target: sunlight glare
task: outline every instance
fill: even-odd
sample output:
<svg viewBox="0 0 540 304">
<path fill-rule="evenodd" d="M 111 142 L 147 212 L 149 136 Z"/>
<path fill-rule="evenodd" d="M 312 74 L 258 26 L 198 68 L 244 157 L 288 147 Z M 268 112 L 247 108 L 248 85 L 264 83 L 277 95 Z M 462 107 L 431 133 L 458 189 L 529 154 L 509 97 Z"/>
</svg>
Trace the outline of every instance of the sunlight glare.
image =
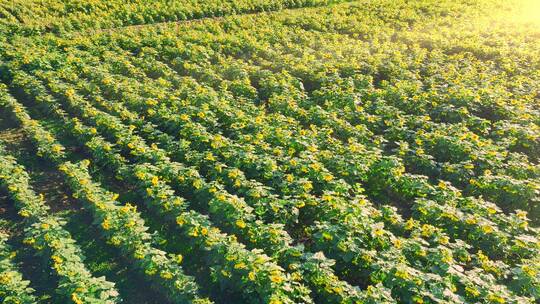
<svg viewBox="0 0 540 304">
<path fill-rule="evenodd" d="M 518 16 L 515 16 L 516 20 L 520 22 L 540 24 L 540 0 L 522 0 L 522 5 L 519 10 Z"/>
</svg>

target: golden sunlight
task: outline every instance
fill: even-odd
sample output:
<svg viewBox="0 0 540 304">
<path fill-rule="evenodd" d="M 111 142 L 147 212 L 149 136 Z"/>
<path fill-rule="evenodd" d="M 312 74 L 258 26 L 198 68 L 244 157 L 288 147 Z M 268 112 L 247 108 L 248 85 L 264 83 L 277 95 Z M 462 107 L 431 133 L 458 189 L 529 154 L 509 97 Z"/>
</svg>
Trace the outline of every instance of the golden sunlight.
<svg viewBox="0 0 540 304">
<path fill-rule="evenodd" d="M 515 20 L 519 22 L 531 23 L 540 24 L 540 0 L 523 0 L 519 2 L 521 4 L 518 12 L 515 16 Z"/>
</svg>

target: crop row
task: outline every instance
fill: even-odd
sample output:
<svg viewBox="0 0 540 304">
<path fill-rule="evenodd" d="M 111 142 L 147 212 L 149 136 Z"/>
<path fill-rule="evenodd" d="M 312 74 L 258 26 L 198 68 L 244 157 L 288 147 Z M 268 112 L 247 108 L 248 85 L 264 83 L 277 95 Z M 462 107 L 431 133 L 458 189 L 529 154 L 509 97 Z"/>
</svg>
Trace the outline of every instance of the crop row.
<svg viewBox="0 0 540 304">
<path fill-rule="evenodd" d="M 34 192 L 29 184 L 29 178 L 24 168 L 18 164 L 15 159 L 5 152 L 4 147 L 0 145 L 0 183 L 16 204 L 19 215 L 25 219 L 25 238 L 23 242 L 31 247 L 45 260 L 47 265 L 51 267 L 52 272 L 59 278 L 58 291 L 65 299 L 70 299 L 77 303 L 90 302 L 115 303 L 119 301 L 118 294 L 113 283 L 106 281 L 104 277 L 94 278 L 84 264 L 82 251 L 64 228 L 65 221 L 48 213 L 48 207 L 44 204 L 43 199 Z"/>
<path fill-rule="evenodd" d="M 0 292 L 0 296 L 3 300 L 4 303 L 12 304 L 17 303 L 26 304 L 35 303 L 35 297 L 33 294 L 33 289 L 29 287 L 30 282 L 24 279 L 18 268 L 13 260 L 16 254 L 12 247 L 7 243 L 8 239 L 8 235 L 2 232 L 0 235 Z"/>
<path fill-rule="evenodd" d="M 127 130 L 122 133 L 118 133 L 123 136 L 117 136 L 117 140 L 121 139 L 125 139 L 124 146 L 129 152 L 130 155 L 138 156 L 140 154 L 147 154 L 149 159 L 155 158 L 159 158 L 161 157 L 152 156 L 152 153 L 159 154 L 157 148 L 151 148 L 147 146 L 144 146 L 142 139 L 133 140 L 135 137 L 128 132 L 126 127 L 122 127 L 121 124 L 111 125 L 114 121 L 114 118 L 104 115 L 104 113 L 87 106 L 84 106 L 85 102 L 76 96 L 75 93 L 68 90 L 64 87 L 59 87 L 51 86 L 52 90 L 59 94 L 66 94 L 60 98 L 68 103 L 70 108 L 75 109 L 79 109 L 78 111 L 86 112 L 87 114 L 82 114 L 83 119 L 91 121 L 95 119 L 94 123 L 98 130 L 103 130 L 107 134 L 113 134 L 117 133 L 122 129 Z M 30 88 L 34 88 L 34 92 L 39 85 L 40 84 L 34 83 L 28 86 Z M 21 83 L 21 78 L 16 77 L 16 82 L 17 84 Z M 51 75 L 47 75 L 47 79 L 51 80 L 55 79 Z M 121 142 L 117 142 L 117 144 L 122 144 Z M 108 128 L 104 127 L 109 124 Z M 326 237 L 320 238 L 325 240 Z M 131 143 L 131 147 L 127 146 Z M 325 241 L 329 241 L 327 238 Z"/>
<path fill-rule="evenodd" d="M 148 229 L 134 207 L 128 204 L 122 206 L 116 201 L 117 195 L 107 191 L 91 180 L 87 171 L 87 161 L 74 164 L 64 160 L 66 157 L 63 146 L 58 143 L 52 135 L 42 128 L 40 124 L 30 118 L 25 109 L 12 98 L 3 87 L 1 102 L 3 108 L 10 111 L 18 121 L 25 132 L 35 143 L 39 155 L 57 164 L 59 170 L 64 174 L 65 180 L 74 196 L 88 205 L 91 209 L 95 218 L 95 222 L 106 239 L 110 244 L 119 248 L 126 256 L 131 258 L 133 265 L 145 275 L 151 278 L 153 283 L 165 292 L 170 299 L 176 302 L 198 301 L 202 303 L 206 300 L 198 299 L 197 288 L 192 278 L 184 274 L 180 265 L 181 261 L 181 255 L 168 256 L 163 251 L 153 248 L 150 242 L 151 236 L 146 230 Z M 78 250 L 66 250 L 66 255 L 51 257 L 59 270 L 64 270 L 63 263 L 64 259 L 77 256 Z M 64 275 L 68 283 L 70 279 L 76 280 L 80 274 L 84 279 L 85 273 L 83 267 L 71 271 L 67 268 Z M 45 241 L 36 245 L 42 247 L 50 240 L 52 236 L 65 237 L 65 233 L 49 235 L 45 232 L 42 237 Z M 61 242 L 57 240 L 50 246 L 54 250 L 56 246 L 73 246 L 73 241 Z M 30 195 L 34 193 L 22 187 L 20 192 L 15 192 L 15 200 L 20 195 Z M 93 292 L 93 287 L 83 285 L 77 292 Z M 16 191 L 22 186 L 18 180 L 12 186 L 12 191 Z M 47 222 L 42 225 L 34 226 L 41 229 L 50 228 L 51 223 Z M 34 238 L 29 238 L 26 242 L 30 244 L 37 244 Z M 35 203 L 41 201 L 29 200 Z M 34 237 L 41 236 L 36 233 Z M 100 288 L 95 291 L 100 293 Z M 99 293 L 96 302 L 100 297 Z M 24 174 L 22 170 L 19 174 Z M 154 275 L 159 272 L 159 276 Z"/>
<path fill-rule="evenodd" d="M 540 122 L 533 89 L 540 81 L 530 33 L 501 30 L 502 39 L 493 37 L 480 28 L 482 22 L 501 22 L 471 17 L 491 7 L 487 4 L 397 2 L 387 5 L 361 2 L 251 16 L 235 16 L 186 24 L 131 28 L 82 36 L 14 38 L 12 44 L 2 43 L 0 70 L 12 93 L 41 118 L 45 112 L 68 127 L 63 132 L 42 130 L 13 98 L 6 98 L 22 125 L 37 125 L 40 131 L 25 128 L 38 143 L 38 154 L 47 156 L 64 170 L 69 187 L 87 202 L 94 202 L 91 192 L 109 194 L 84 171 L 87 164 L 70 164 L 61 145 L 39 139 L 49 135 L 84 148 L 106 174 L 132 189 L 154 218 L 162 218 L 169 229 L 166 238 L 190 263 L 188 273 L 199 267 L 211 275 L 211 287 L 231 290 L 249 301 L 302 302 L 330 302 L 381 301 L 516 302 L 531 301 L 539 295 L 538 253 L 539 171 Z M 142 224 L 131 235 L 149 244 L 153 238 Z M 132 253 L 127 243 L 121 249 L 129 257 Z M 111 214 L 119 207 L 106 203 Z M 88 179 L 90 187 L 76 183 Z M 510 44 L 521 46 L 512 53 Z M 433 33 L 432 27 L 448 34 Z M 527 62 L 518 67 L 510 62 Z M 264 261 L 252 268 L 252 261 Z M 96 22 L 109 20 L 95 16 Z"/>
<path fill-rule="evenodd" d="M 231 0 L 218 2 L 203 0 L 177 1 L 155 1 L 151 3 L 146 3 L 142 1 L 127 2 L 123 1 L 95 1 L 75 2 L 51 1 L 44 2 L 38 1 L 0 1 L 0 31 L 10 35 L 23 35 L 27 36 L 50 32 L 57 34 L 65 34 L 71 31 L 86 30 L 107 29 L 125 26 L 151 24 L 165 22 L 185 21 L 204 18 L 212 18 L 230 15 L 262 12 L 304 7 L 321 6 L 342 2 L 344 0 L 284 0 L 262 1 Z"/>
<path fill-rule="evenodd" d="M 476 213 L 480 212 L 486 215 L 487 216 L 494 212 L 497 212 L 496 208 L 491 207 L 485 202 L 472 200 L 470 203 L 468 200 L 461 199 L 462 204 L 466 206 L 468 208 L 476 208 L 472 210 Z M 412 181 L 409 181 L 409 183 L 414 182 L 419 183 L 417 182 L 423 183 L 423 188 L 428 189 L 427 191 L 436 193 L 438 192 L 447 193 L 438 199 L 441 200 L 445 199 L 449 196 L 455 196 L 454 191 L 446 190 L 448 191 L 442 191 L 440 190 L 436 191 L 430 190 L 429 191 L 430 187 L 427 183 L 429 181 L 423 181 L 420 177 L 420 179 L 417 177 L 413 177 Z M 526 223 L 521 224 L 519 218 L 520 217 L 516 217 L 517 222 L 513 224 L 509 223 L 506 223 L 506 219 L 505 216 L 496 216 L 495 218 L 498 220 L 502 221 L 502 227 L 504 230 L 508 230 L 509 225 L 515 225 L 516 233 L 517 234 L 524 230 L 517 225 L 520 225 L 525 228 L 527 227 Z M 123 92 L 122 94 L 126 95 L 127 93 L 125 92 L 130 92 L 131 88 L 124 86 L 118 87 L 120 86 L 116 85 L 115 92 Z M 185 127 L 186 123 L 184 123 L 177 117 L 175 118 L 169 115 L 169 117 L 171 117 L 175 119 L 174 123 L 172 122 L 167 125 L 177 126 L 181 124 Z M 163 112 L 161 113 L 157 113 L 156 116 L 156 120 L 152 120 L 154 121 L 158 124 L 160 124 L 160 119 L 163 118 Z M 212 140 L 212 136 L 210 133 L 210 136 L 206 136 L 206 138 L 201 138 L 204 145 L 204 141 L 208 141 Z M 399 162 L 397 164 L 391 165 L 395 167 L 397 166 L 397 168 L 395 168 L 395 172 L 399 172 L 401 170 L 400 167 Z M 404 179 L 401 181 L 399 181 L 402 185 L 407 183 L 408 179 Z M 142 101 L 139 106 L 139 107 L 144 106 L 144 98 L 138 98 L 142 100 Z M 493 228 L 485 227 L 483 230 L 489 231 L 494 230 Z M 393 186 L 396 187 L 399 194 L 399 191 L 403 192 L 403 190 L 400 190 L 399 185 L 400 184 Z M 144 110 L 150 108 L 147 104 L 145 108 L 140 108 L 138 109 Z M 447 209 L 449 210 L 445 210 L 445 212 L 450 212 L 454 213 L 456 212 L 451 210 L 453 209 Z M 195 126 L 197 127 L 196 131 L 200 133 L 200 125 L 199 127 Z M 283 175 L 281 179 L 275 179 L 279 181 L 280 183 L 282 181 L 284 176 Z M 110 85 L 109 85 L 106 87 L 109 91 L 112 86 Z M 114 97 L 114 95 L 107 95 L 108 98 Z M 440 188 L 446 187 L 443 183 L 442 185 L 441 183 Z M 232 160 L 236 161 L 236 158 L 230 157 Z M 238 145 L 234 147 L 237 148 L 242 149 Z M 265 173 L 268 173 L 268 171 L 262 173 L 263 177 Z M 389 173 L 393 173 L 393 171 L 386 171 Z M 472 224 L 475 225 L 478 224 L 473 222 Z M 206 111 L 205 115 L 210 112 Z M 317 166 L 316 162 L 313 166 Z M 174 131 L 179 129 L 176 129 L 172 131 L 175 132 L 177 131 Z M 333 169 L 337 172 L 339 170 Z M 187 130 L 192 129 L 194 128 L 188 128 L 189 129 Z M 245 171 L 249 171 L 249 168 Z M 392 180 L 388 181 L 392 183 Z M 309 185 L 305 186 L 309 188 Z M 419 195 L 422 195 L 421 191 L 420 193 Z M 497 243 L 501 243 L 499 242 L 494 242 Z M 224 107 L 222 106 L 222 108 L 226 108 Z M 318 167 L 322 167 L 324 166 L 320 166 Z M 332 189 L 336 189 L 335 187 Z M 161 100 L 158 101 L 161 102 Z M 384 183 L 383 186 L 385 186 Z M 218 138 L 219 140 L 219 135 Z M 232 150 L 234 149 L 229 149 Z M 321 179 L 323 178 L 318 178 Z M 316 179 L 315 182 L 317 181 Z M 490 222 L 485 222 L 488 223 Z"/>
</svg>

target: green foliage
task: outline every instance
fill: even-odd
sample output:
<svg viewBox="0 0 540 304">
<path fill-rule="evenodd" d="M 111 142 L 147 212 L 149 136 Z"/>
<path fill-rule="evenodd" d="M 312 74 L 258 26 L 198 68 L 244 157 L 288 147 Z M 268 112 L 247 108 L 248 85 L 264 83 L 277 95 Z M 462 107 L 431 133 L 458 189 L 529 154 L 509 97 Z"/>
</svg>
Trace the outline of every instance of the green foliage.
<svg viewBox="0 0 540 304">
<path fill-rule="evenodd" d="M 33 289 L 28 286 L 30 282 L 23 279 L 22 275 L 18 270 L 13 260 L 17 252 L 12 250 L 14 249 L 7 244 L 8 235 L 4 233 L 0 233 L 0 297 L 4 303 L 19 303 L 23 304 L 28 303 L 35 303 L 36 299 L 33 295 Z"/>
<path fill-rule="evenodd" d="M 229 297 L 252 303 L 535 303 L 539 297 L 539 179 L 540 115 L 536 88 L 540 83 L 539 27 L 506 20 L 519 6 L 500 1 L 385 1 L 231 1 L 220 4 L 207 2 L 132 4 L 116 2 L 27 7 L 22 2 L 13 4 L 11 13 L 40 15 L 30 23 L 6 17 L 4 30 L 11 34 L 0 51 L 5 74 L 0 103 L 34 142 L 38 155 L 57 166 L 71 193 L 89 209 L 101 237 L 120 252 L 151 286 L 174 302 L 208 302 L 206 294 L 218 303 Z M 28 176 L 7 186 L 15 201 L 28 201 L 19 208 L 31 217 L 41 217 L 49 211 L 28 192 Z M 97 174 L 126 188 L 134 202 L 129 204 L 95 180 Z M 150 231 L 140 214 L 162 224 L 163 231 Z M 322 6 L 254 15 L 227 15 L 310 6 Z M 214 17 L 195 22 L 151 26 L 152 23 Z M 66 127 L 48 130 L 42 122 L 45 117 Z M 92 159 L 73 162 L 70 150 Z M 105 32 L 72 32 L 79 29 L 115 28 Z M 142 27 L 117 28 L 137 24 L 149 24 Z"/>
</svg>

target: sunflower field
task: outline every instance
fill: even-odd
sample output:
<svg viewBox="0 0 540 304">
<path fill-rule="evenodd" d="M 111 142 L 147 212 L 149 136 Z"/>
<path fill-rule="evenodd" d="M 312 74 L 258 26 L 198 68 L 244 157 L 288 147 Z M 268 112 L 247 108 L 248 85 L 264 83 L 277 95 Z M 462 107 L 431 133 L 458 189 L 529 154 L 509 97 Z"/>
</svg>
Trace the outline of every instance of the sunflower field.
<svg viewBox="0 0 540 304">
<path fill-rule="evenodd" d="M 0 0 L 0 303 L 137 303 L 267 303 L 271 304 L 316 303 L 344 304 L 369 303 L 540 303 L 540 4 L 533 0 L 153 0 Z"/>
</svg>

